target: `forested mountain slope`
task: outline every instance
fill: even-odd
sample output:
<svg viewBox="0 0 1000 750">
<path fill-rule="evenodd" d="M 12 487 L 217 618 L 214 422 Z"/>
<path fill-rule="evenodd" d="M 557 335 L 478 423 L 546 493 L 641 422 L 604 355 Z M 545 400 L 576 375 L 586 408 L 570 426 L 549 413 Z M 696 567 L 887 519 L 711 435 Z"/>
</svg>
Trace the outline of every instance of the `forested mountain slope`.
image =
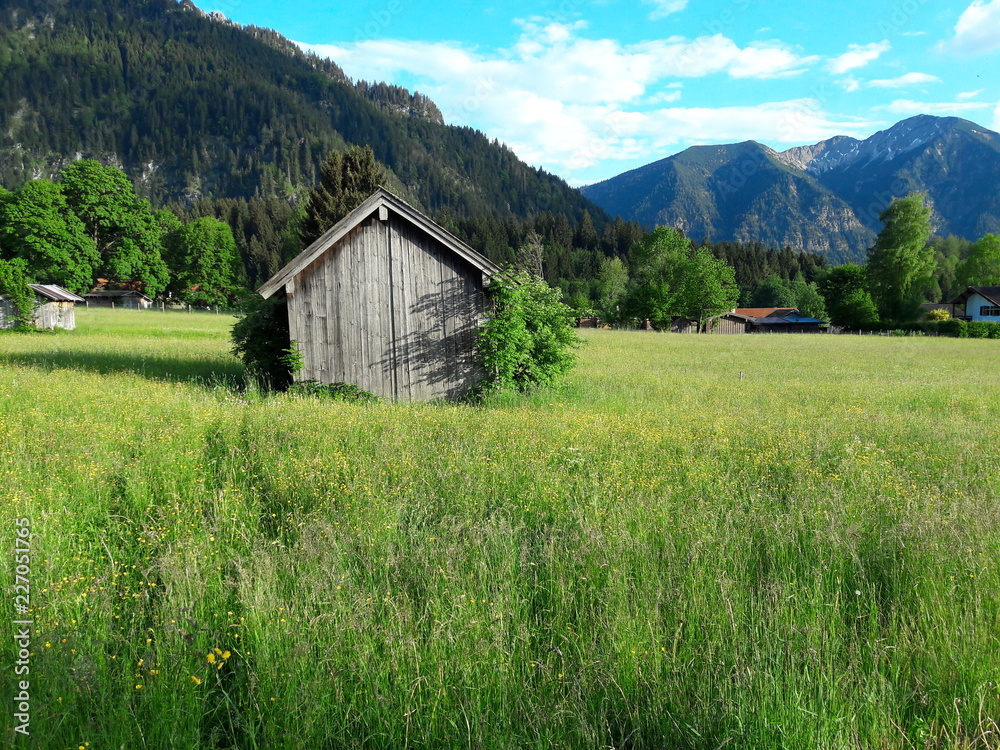
<svg viewBox="0 0 1000 750">
<path fill-rule="evenodd" d="M 54 176 L 63 165 L 81 156 L 122 166 L 154 205 L 202 198 L 297 198 L 318 181 L 318 167 L 328 150 L 351 144 L 370 144 L 408 198 L 433 214 L 445 208 L 456 218 L 481 215 L 522 218 L 541 211 L 565 213 L 575 222 L 587 207 L 600 225 L 605 215 L 560 179 L 523 163 L 511 151 L 470 128 L 445 126 L 432 101 L 394 86 L 350 82 L 336 65 L 305 54 L 274 31 L 236 25 L 204 14 L 184 0 L 7 0 L 0 12 L 0 184 L 12 190 L 31 178 Z"/>
</svg>

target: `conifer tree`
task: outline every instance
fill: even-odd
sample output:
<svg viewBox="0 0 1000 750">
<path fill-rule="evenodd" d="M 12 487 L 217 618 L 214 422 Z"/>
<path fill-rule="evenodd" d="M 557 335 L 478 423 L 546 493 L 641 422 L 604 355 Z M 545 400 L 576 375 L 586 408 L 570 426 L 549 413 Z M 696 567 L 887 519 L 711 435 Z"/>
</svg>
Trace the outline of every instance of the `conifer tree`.
<svg viewBox="0 0 1000 750">
<path fill-rule="evenodd" d="M 385 170 L 378 162 L 371 147 L 353 146 L 346 153 L 332 152 L 321 168 L 321 183 L 311 191 L 307 203 L 306 214 L 300 233 L 303 244 L 307 247 L 374 193 L 385 180 Z"/>
</svg>

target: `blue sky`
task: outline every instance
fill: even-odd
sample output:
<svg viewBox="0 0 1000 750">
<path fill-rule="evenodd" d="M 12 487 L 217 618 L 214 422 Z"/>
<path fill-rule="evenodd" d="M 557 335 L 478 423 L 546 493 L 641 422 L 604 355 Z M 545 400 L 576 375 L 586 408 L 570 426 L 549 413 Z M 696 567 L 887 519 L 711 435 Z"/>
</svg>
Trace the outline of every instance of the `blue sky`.
<svg viewBox="0 0 1000 750">
<path fill-rule="evenodd" d="M 561 176 L 576 185 L 595 182 L 699 144 L 756 140 L 778 150 L 843 134 L 863 138 L 913 114 L 956 115 L 1000 131 L 1000 0 L 873 0 L 815 4 L 794 0 L 561 0 L 497 3 L 456 0 L 429 5 L 410 0 L 346 3 L 312 0 L 284 3 L 255 0 L 202 0 L 200 7 L 221 12 L 236 22 L 269 27 L 338 64 L 354 79 L 382 80 L 430 95 L 451 124 L 471 126 L 508 144 L 526 161 Z"/>
</svg>

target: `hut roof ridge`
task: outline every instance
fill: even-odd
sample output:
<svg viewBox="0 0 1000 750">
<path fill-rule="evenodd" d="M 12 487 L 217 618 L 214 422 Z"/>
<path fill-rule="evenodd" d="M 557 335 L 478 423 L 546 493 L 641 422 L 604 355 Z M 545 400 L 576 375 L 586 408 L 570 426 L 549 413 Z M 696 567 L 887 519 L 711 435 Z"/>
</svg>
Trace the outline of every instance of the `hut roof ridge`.
<svg viewBox="0 0 1000 750">
<path fill-rule="evenodd" d="M 301 272 L 374 212 L 383 206 L 394 211 L 439 241 L 453 252 L 469 262 L 487 276 L 491 276 L 502 270 L 497 265 L 384 187 L 380 187 L 371 196 L 332 227 L 274 275 L 257 290 L 265 298 L 269 298 L 282 289 L 287 282 Z"/>
</svg>

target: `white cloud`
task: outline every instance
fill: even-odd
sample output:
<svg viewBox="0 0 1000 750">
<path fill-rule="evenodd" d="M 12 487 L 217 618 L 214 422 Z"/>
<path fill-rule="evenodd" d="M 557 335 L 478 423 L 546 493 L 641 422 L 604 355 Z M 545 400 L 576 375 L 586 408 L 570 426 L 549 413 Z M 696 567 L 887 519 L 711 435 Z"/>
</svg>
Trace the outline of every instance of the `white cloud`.
<svg viewBox="0 0 1000 750">
<path fill-rule="evenodd" d="M 687 7 L 688 0 L 643 0 L 648 4 L 656 6 L 656 9 L 651 12 L 649 17 L 653 20 L 661 19 L 682 11 Z"/>
<path fill-rule="evenodd" d="M 983 91 L 983 89 L 973 91 L 957 93 L 956 98 L 961 101 L 966 101 L 978 97 Z"/>
<path fill-rule="evenodd" d="M 912 100 L 900 99 L 878 108 L 899 115 L 931 114 L 944 116 L 955 115 L 959 112 L 965 112 L 989 108 L 991 105 L 986 103 L 966 102 L 921 102 Z"/>
<path fill-rule="evenodd" d="M 891 45 L 886 39 L 881 42 L 868 44 L 866 45 L 850 44 L 847 52 L 830 60 L 827 65 L 828 71 L 838 76 L 851 70 L 868 65 L 890 49 Z"/>
<path fill-rule="evenodd" d="M 715 75 L 738 79 L 774 79 L 799 75 L 818 60 L 777 42 L 757 43 L 742 47 L 721 34 L 691 39 L 679 36 L 627 45 L 611 39 L 589 39 L 581 36 L 582 24 L 559 24 L 531 18 L 521 23 L 521 35 L 509 49 L 486 52 L 456 44 L 393 40 L 369 40 L 333 45 L 299 45 L 320 55 L 333 58 L 352 78 L 404 82 L 433 98 L 449 122 L 472 125 L 510 145 L 524 160 L 568 175 L 609 160 L 643 159 L 673 145 L 756 138 L 793 144 L 866 128 L 860 124 L 830 121 L 813 100 L 765 103 L 759 106 L 688 108 L 671 106 L 680 101 L 685 80 Z"/>
<path fill-rule="evenodd" d="M 1000 50 L 1000 0 L 976 0 L 962 13 L 956 24 L 953 38 L 938 45 L 939 51 L 964 55 L 984 54 Z"/>
<path fill-rule="evenodd" d="M 911 72 L 892 79 L 880 79 L 869 81 L 866 85 L 872 88 L 904 88 L 910 86 L 932 83 L 937 83 L 941 81 L 938 77 L 923 73 L 915 72 Z"/>
<path fill-rule="evenodd" d="M 845 91 L 850 92 L 858 91 L 861 87 L 861 82 L 856 78 L 852 76 L 848 76 L 847 78 L 837 81 L 837 84 L 843 87 Z"/>
</svg>

